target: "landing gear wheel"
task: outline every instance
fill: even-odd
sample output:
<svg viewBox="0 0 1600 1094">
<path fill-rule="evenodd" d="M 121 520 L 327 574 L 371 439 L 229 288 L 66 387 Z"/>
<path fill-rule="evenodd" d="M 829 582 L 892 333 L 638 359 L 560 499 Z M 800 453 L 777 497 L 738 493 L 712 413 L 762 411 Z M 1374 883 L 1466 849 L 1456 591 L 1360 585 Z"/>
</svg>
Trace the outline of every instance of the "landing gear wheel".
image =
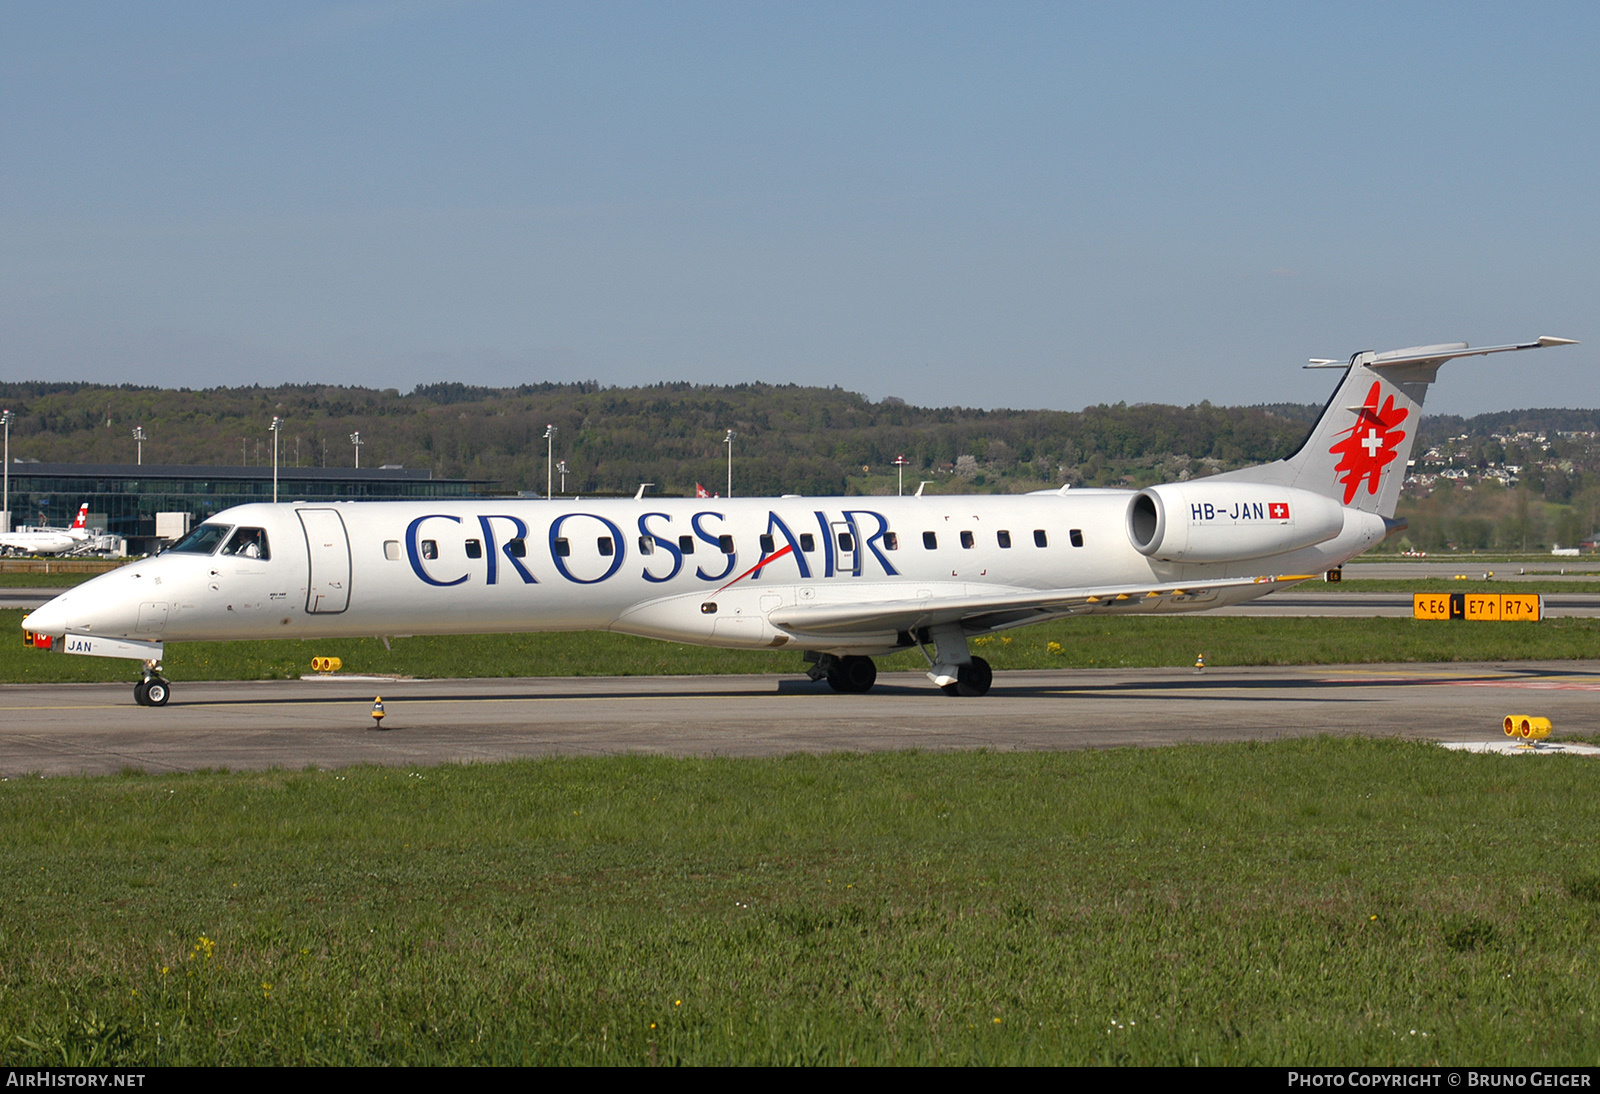
<svg viewBox="0 0 1600 1094">
<path fill-rule="evenodd" d="M 990 665 L 982 658 L 974 656 L 968 665 L 959 666 L 956 684 L 944 686 L 945 693 L 966 697 L 981 697 L 989 691 L 992 684 L 993 674 Z"/>
<path fill-rule="evenodd" d="M 870 690 L 875 683 L 877 672 L 875 664 L 871 658 L 863 656 L 845 656 L 836 660 L 829 665 L 827 672 L 827 680 L 833 690 L 843 693 L 863 694 Z"/>
<path fill-rule="evenodd" d="M 170 683 L 164 679 L 158 677 L 145 684 L 146 704 L 158 707 L 166 705 L 170 697 Z"/>
<path fill-rule="evenodd" d="M 134 697 L 137 704 L 143 706 L 147 706 L 151 704 L 148 696 L 149 685 L 149 681 L 142 680 L 134 685 Z"/>
</svg>

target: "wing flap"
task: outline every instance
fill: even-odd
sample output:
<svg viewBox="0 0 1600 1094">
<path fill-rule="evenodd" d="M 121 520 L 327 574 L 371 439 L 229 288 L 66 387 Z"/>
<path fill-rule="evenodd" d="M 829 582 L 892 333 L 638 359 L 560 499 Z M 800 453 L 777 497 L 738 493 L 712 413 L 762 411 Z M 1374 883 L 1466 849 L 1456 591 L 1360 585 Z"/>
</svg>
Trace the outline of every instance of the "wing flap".
<svg viewBox="0 0 1600 1094">
<path fill-rule="evenodd" d="M 1156 606 L 1212 598 L 1208 595 L 1224 589 L 1262 587 L 1263 594 L 1279 586 L 1303 581 L 1315 575 L 1299 574 L 1204 580 L 1192 582 L 1046 590 L 1004 594 L 853 603 L 792 605 L 772 610 L 767 618 L 774 626 L 797 633 L 823 635 L 862 632 L 913 631 L 919 628 L 958 623 L 981 630 L 996 629 L 1055 615 L 1152 609 Z"/>
</svg>

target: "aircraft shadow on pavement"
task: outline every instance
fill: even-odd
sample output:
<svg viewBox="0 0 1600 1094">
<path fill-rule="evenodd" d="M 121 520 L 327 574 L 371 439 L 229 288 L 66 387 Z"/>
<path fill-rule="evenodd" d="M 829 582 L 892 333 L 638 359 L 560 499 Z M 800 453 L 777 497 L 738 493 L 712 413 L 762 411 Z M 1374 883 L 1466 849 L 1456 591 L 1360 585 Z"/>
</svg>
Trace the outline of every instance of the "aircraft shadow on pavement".
<svg viewBox="0 0 1600 1094">
<path fill-rule="evenodd" d="M 1000 675 L 989 695 L 982 699 L 953 700 L 969 704 L 1010 698 L 1057 699 L 1077 697 L 1128 698 L 1238 702 L 1248 701 L 1371 702 L 1376 699 L 1356 697 L 1335 700 L 1329 695 L 1261 694 L 1276 692 L 1327 692 L 1355 688 L 1387 690 L 1423 686 L 1506 683 L 1513 686 L 1542 679 L 1582 677 L 1600 685 L 1600 673 L 1573 669 L 1520 667 L 1508 664 L 1479 672 L 1446 675 L 1425 671 L 1414 675 L 1361 675 L 1358 666 L 1309 667 L 1293 676 L 1234 676 L 1223 670 L 1214 675 L 1179 676 L 1174 678 L 1069 681 L 1033 683 Z M 770 695 L 790 697 L 828 697 L 844 704 L 888 696 L 922 696 L 932 701 L 952 701 L 927 683 L 879 681 L 867 697 L 833 693 L 826 683 L 782 678 L 771 691 L 748 687 L 713 686 L 702 689 L 680 687 L 598 688 L 590 677 L 588 686 L 580 689 L 555 684 L 547 689 L 509 689 L 462 694 L 395 691 L 391 702 L 402 703 L 608 699 L 756 699 Z M 224 706 L 233 707 L 319 705 L 372 702 L 363 695 L 324 695 L 298 696 L 183 699 L 175 696 L 170 706 Z M 1349 674 L 1339 677 L 1326 675 L 1331 670 Z M 1094 669 L 1086 672 L 1102 675 L 1108 670 Z"/>
</svg>

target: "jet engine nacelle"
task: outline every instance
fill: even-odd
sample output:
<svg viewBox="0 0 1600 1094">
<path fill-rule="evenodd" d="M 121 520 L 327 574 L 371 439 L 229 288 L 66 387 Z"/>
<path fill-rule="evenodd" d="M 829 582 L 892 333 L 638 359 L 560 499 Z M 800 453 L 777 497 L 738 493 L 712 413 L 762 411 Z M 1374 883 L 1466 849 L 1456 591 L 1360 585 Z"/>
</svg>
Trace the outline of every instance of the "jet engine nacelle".
<svg viewBox="0 0 1600 1094">
<path fill-rule="evenodd" d="M 1203 481 L 1159 485 L 1136 493 L 1129 505 L 1127 519 L 1129 539 L 1140 553 L 1163 561 L 1209 563 L 1252 559 L 1283 553 L 1321 543 L 1342 533 L 1346 512 L 1335 499 L 1293 488 L 1245 482 Z"/>
</svg>

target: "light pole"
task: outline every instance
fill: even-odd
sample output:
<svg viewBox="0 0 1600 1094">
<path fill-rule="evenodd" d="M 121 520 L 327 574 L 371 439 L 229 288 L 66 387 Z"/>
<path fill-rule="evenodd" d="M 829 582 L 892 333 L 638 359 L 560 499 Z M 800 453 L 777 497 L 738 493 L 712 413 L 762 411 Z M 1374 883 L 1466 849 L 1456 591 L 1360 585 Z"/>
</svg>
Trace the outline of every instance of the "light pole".
<svg viewBox="0 0 1600 1094">
<path fill-rule="evenodd" d="M 566 461 L 562 460 L 557 463 L 556 468 L 557 472 L 561 477 L 561 481 L 563 496 L 565 493 L 565 479 L 568 473 L 568 467 Z"/>
<path fill-rule="evenodd" d="M 269 427 L 273 436 L 273 504 L 278 503 L 279 434 L 283 424 L 281 416 L 274 416 Z"/>
<path fill-rule="evenodd" d="M 136 441 L 137 447 L 137 454 L 136 461 L 138 465 L 142 466 L 142 446 L 145 436 L 142 426 L 134 427 L 132 435 Z"/>
<path fill-rule="evenodd" d="M 0 494 L 0 512 L 4 513 L 4 526 L 3 531 L 10 533 L 9 486 L 9 428 L 13 418 L 13 414 L 8 408 L 0 412 L 0 422 L 4 429 L 4 479 L 3 494 Z"/>
<path fill-rule="evenodd" d="M 903 455 L 898 455 L 893 462 L 898 470 L 898 496 L 903 496 L 903 473 L 904 467 L 909 465 L 910 461 Z"/>
<path fill-rule="evenodd" d="M 544 437 L 547 441 L 547 501 L 553 497 L 553 438 L 557 431 L 557 427 L 552 424 L 547 424 L 547 429 Z"/>
<path fill-rule="evenodd" d="M 732 445 L 734 438 L 738 435 L 730 428 L 727 432 L 724 443 L 728 445 L 728 454 L 727 497 L 732 498 Z"/>
<path fill-rule="evenodd" d="M 359 451 L 364 442 L 362 441 L 360 432 L 356 431 L 350 435 L 350 441 L 354 447 L 355 459 L 355 467 L 359 470 Z"/>
</svg>

